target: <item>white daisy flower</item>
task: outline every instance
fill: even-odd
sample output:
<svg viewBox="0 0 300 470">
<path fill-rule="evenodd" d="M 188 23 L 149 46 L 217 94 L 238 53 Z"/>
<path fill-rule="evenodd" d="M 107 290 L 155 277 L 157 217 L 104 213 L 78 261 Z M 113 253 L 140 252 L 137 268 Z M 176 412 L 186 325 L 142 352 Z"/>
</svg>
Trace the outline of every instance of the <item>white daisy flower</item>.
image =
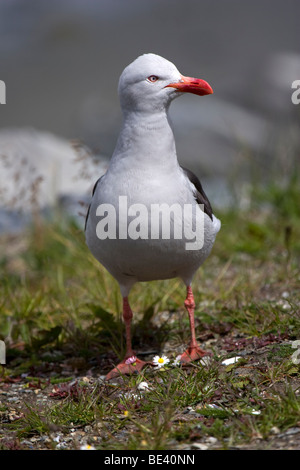
<svg viewBox="0 0 300 470">
<path fill-rule="evenodd" d="M 164 367 L 164 366 L 170 362 L 170 360 L 164 355 L 160 356 L 156 355 L 153 359 L 153 365 L 155 365 L 157 369 Z"/>
<path fill-rule="evenodd" d="M 128 357 L 125 361 L 125 364 L 130 365 L 128 364 L 132 364 L 135 365 L 137 358 L 136 356 L 130 356 L 132 357 Z"/>
<path fill-rule="evenodd" d="M 80 447 L 80 450 L 96 450 L 94 446 L 87 444 L 83 445 Z"/>
</svg>

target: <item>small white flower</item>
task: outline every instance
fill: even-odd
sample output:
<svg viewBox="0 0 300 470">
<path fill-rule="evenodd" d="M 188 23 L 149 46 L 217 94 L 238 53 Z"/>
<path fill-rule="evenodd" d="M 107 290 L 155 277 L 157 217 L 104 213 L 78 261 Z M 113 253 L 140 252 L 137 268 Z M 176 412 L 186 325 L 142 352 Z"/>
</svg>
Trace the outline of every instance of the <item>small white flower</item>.
<svg viewBox="0 0 300 470">
<path fill-rule="evenodd" d="M 164 367 L 164 366 L 170 362 L 170 360 L 164 355 L 160 356 L 156 355 L 153 359 L 153 365 L 155 365 L 157 369 Z"/>
<path fill-rule="evenodd" d="M 133 399 L 137 400 L 140 399 L 140 396 L 136 394 L 129 391 L 129 392 L 124 393 L 123 396 L 126 399 Z"/>
<path fill-rule="evenodd" d="M 225 366 L 233 364 L 239 361 L 242 358 L 239 356 L 235 356 L 237 357 L 232 357 L 224 360 L 222 361 L 222 365 L 227 365 Z"/>
<path fill-rule="evenodd" d="M 128 364 L 133 364 L 133 366 L 136 362 L 137 358 L 136 356 L 130 356 L 132 357 L 128 357 L 125 361 L 125 364 L 130 365 Z"/>
<path fill-rule="evenodd" d="M 179 366 L 181 363 L 181 355 L 179 355 L 173 360 L 172 365 L 173 366 Z"/>
<path fill-rule="evenodd" d="M 95 447 L 88 444 L 84 444 L 86 445 L 82 445 L 80 448 L 80 450 L 96 450 Z"/>
<path fill-rule="evenodd" d="M 219 406 L 215 404 L 207 404 L 206 407 L 209 408 L 222 410 L 223 409 Z"/>
</svg>

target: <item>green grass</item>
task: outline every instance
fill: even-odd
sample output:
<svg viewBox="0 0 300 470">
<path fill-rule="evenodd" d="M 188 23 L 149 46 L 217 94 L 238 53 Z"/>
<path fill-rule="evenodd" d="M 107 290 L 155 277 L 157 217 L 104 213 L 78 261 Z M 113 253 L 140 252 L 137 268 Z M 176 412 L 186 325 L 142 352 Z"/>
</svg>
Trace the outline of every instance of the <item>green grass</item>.
<svg viewBox="0 0 300 470">
<path fill-rule="evenodd" d="M 194 281 L 197 335 L 205 341 L 212 353 L 210 365 L 195 364 L 189 368 L 172 367 L 157 371 L 147 368 L 138 376 L 124 377 L 117 385 L 98 383 L 96 377 L 107 372 L 113 363 L 123 356 L 125 350 L 123 325 L 121 319 L 121 299 L 117 284 L 90 254 L 85 244 L 83 234 L 72 221 L 39 222 L 24 234 L 1 240 L 0 338 L 6 340 L 8 365 L 0 378 L 0 384 L 9 384 L 21 378 L 24 389 L 38 389 L 49 397 L 46 404 L 24 399 L 17 419 L 8 419 L 11 405 L 7 402 L 0 407 L 0 447 L 7 448 L 22 447 L 22 440 L 34 436 L 49 436 L 48 448 L 57 448 L 52 433 L 59 432 L 66 436 L 73 430 L 90 426 L 98 438 L 97 449 L 166 449 L 183 448 L 211 437 L 217 438 L 217 447 L 226 449 L 274 437 L 274 428 L 282 432 L 300 423 L 299 365 L 293 363 L 291 341 L 300 338 L 299 292 L 300 270 L 300 197 L 299 180 L 294 176 L 285 188 L 274 184 L 256 188 L 247 212 L 231 208 L 216 213 L 222 219 L 222 227 L 209 261 L 199 271 Z M 184 287 L 178 280 L 136 285 L 131 294 L 131 304 L 135 314 L 133 329 L 134 348 L 143 352 L 168 350 L 173 358 L 189 336 L 188 319 L 183 307 Z M 221 363 L 224 357 L 239 355 L 244 351 L 243 361 L 225 368 Z M 90 369 L 95 379 L 90 383 L 73 383 L 74 376 L 85 376 Z M 137 386 L 143 380 L 149 382 L 149 390 L 140 393 Z M 55 385 L 61 396 L 51 398 L 51 391 Z M 13 443 L 7 441 L 7 435 L 12 436 Z"/>
</svg>

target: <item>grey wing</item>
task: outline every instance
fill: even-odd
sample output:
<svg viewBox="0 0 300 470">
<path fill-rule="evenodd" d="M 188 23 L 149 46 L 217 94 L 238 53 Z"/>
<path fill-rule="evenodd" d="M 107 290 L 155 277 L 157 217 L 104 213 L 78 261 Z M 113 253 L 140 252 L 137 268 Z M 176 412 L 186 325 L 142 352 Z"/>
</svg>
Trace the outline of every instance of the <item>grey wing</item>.
<svg viewBox="0 0 300 470">
<path fill-rule="evenodd" d="M 84 231 L 86 230 L 87 223 L 90 211 L 91 203 L 90 203 L 88 207 L 87 213 L 86 215 Z M 92 192 L 92 196 L 94 195 L 96 188 L 100 181 L 104 175 L 100 177 L 96 182 L 93 188 Z"/>
<path fill-rule="evenodd" d="M 204 191 L 201 183 L 197 176 L 190 170 L 185 168 L 181 166 L 181 167 L 183 171 L 195 188 L 195 194 L 196 200 L 198 204 L 203 204 L 204 206 L 204 211 L 213 221 L 213 211 L 210 203 Z"/>
</svg>

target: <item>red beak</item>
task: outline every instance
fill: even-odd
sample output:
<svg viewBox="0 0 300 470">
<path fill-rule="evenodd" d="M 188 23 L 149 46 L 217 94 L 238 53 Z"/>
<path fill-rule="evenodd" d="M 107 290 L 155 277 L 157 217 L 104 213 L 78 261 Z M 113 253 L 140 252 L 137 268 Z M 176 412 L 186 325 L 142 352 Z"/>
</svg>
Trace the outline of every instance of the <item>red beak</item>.
<svg viewBox="0 0 300 470">
<path fill-rule="evenodd" d="M 181 76 L 181 80 L 178 82 L 169 84 L 165 87 L 171 87 L 176 89 L 180 92 L 186 92 L 202 96 L 214 93 L 210 85 L 205 81 L 201 79 L 189 77 Z"/>
</svg>

